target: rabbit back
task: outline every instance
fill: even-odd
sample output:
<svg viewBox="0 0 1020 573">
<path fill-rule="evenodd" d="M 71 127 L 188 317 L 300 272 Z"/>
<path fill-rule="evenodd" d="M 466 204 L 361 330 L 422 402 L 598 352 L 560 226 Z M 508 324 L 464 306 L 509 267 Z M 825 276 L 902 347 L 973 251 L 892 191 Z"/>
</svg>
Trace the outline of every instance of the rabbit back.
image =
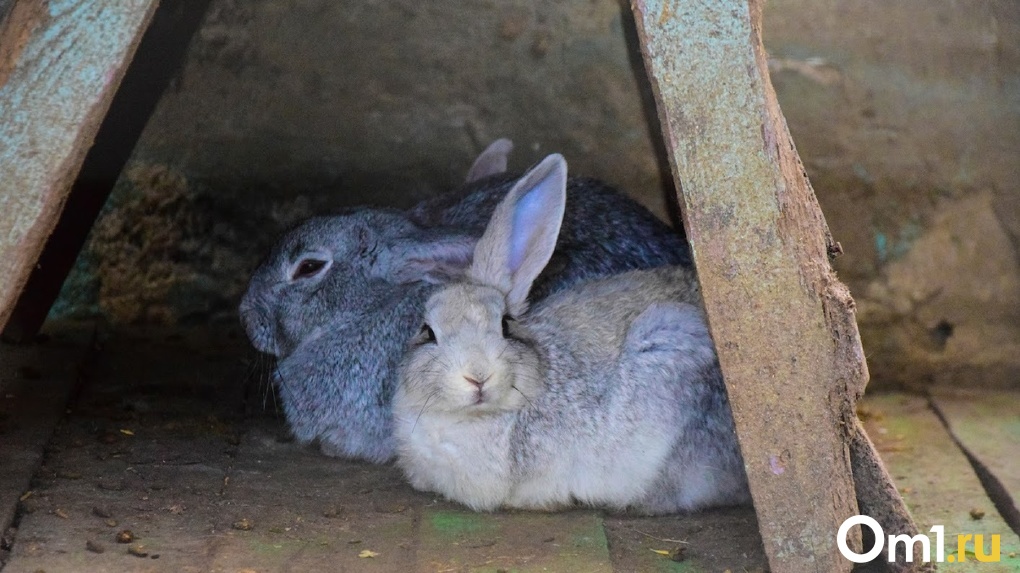
<svg viewBox="0 0 1020 573">
<path fill-rule="evenodd" d="M 529 468 L 519 468 L 520 475 L 528 475 L 513 503 L 532 503 L 544 496 L 570 494 L 559 500 L 560 505 L 574 498 L 588 504 L 621 509 L 629 507 L 653 515 L 744 502 L 743 470 L 730 412 L 693 274 L 685 269 L 671 268 L 636 272 L 587 284 L 534 306 L 526 321 L 536 337 L 536 344 L 546 350 L 549 365 L 547 393 L 541 405 L 524 410 L 512 451 L 532 451 Z M 550 491 L 549 483 L 563 484 Z"/>
<path fill-rule="evenodd" d="M 632 270 L 669 266 L 691 267 L 693 263 L 686 238 L 659 219 L 637 202 L 602 181 L 581 177 L 570 177 L 567 181 L 567 207 L 552 259 L 532 287 L 531 296 L 534 301 L 589 279 L 614 275 Z M 480 234 L 490 219 L 496 207 L 518 180 L 519 176 L 499 174 L 466 184 L 460 191 L 420 204 L 409 212 L 411 220 L 425 226 L 446 226 L 468 230 Z"/>
</svg>

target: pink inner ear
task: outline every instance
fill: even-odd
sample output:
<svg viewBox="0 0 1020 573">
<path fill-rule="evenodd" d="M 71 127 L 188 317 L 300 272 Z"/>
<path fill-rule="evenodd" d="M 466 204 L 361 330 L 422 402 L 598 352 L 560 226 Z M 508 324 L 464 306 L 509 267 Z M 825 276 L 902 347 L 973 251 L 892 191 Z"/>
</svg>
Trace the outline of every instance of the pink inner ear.
<svg viewBox="0 0 1020 573">
<path fill-rule="evenodd" d="M 508 264 L 511 273 L 516 273 L 523 263 L 527 254 L 533 249 L 541 247 L 535 243 L 542 239 L 543 230 L 549 223 L 548 219 L 555 209 L 554 200 L 556 196 L 555 182 L 547 178 L 541 181 L 517 201 L 513 216 L 513 226 Z"/>
<path fill-rule="evenodd" d="M 468 183 L 493 175 L 504 173 L 507 168 L 507 157 L 513 147 L 512 143 L 509 139 L 503 138 L 492 142 L 478 157 L 470 169 L 466 179 Z"/>
</svg>

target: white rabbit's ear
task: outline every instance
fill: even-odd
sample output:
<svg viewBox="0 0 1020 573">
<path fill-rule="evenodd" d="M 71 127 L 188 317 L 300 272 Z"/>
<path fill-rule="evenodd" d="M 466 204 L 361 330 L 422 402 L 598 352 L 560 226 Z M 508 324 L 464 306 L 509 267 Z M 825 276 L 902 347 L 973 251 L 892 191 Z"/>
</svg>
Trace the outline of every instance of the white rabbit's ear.
<svg viewBox="0 0 1020 573">
<path fill-rule="evenodd" d="M 393 283 L 404 284 L 422 281 L 437 284 L 447 283 L 462 278 L 472 261 L 475 245 L 477 241 L 474 237 L 454 234 L 445 234 L 439 230 L 428 230 L 416 236 L 402 239 L 380 251 L 372 268 L 371 274 Z"/>
<path fill-rule="evenodd" d="M 514 186 L 497 207 L 483 235 L 475 248 L 474 259 L 468 274 L 472 280 L 495 287 L 506 293 L 510 312 L 515 315 L 525 311 L 527 296 L 533 282 L 547 264 L 554 250 L 563 218 L 566 198 L 567 164 L 560 154 L 552 154 L 528 171 Z"/>
<path fill-rule="evenodd" d="M 466 183 L 470 183 L 489 176 L 503 173 L 507 170 L 508 156 L 513 149 L 513 145 L 512 141 L 506 138 L 501 138 L 491 143 L 476 159 L 470 169 L 466 178 Z"/>
</svg>

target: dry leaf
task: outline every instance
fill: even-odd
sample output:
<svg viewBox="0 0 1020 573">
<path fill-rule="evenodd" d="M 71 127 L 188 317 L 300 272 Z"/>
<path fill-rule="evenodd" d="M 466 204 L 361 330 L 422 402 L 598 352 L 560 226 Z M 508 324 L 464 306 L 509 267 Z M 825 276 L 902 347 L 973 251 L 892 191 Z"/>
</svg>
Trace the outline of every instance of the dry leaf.
<svg viewBox="0 0 1020 573">
<path fill-rule="evenodd" d="M 657 554 L 668 557 L 670 555 L 670 551 L 666 550 L 663 550 L 651 549 L 651 551 Z"/>
<path fill-rule="evenodd" d="M 119 429 L 120 433 L 121 433 L 128 436 L 133 436 L 134 434 L 135 433 L 131 430 L 127 429 Z"/>
<path fill-rule="evenodd" d="M 362 550 L 358 555 L 359 558 L 372 558 L 376 557 L 380 554 L 379 553 L 369 550 Z"/>
</svg>

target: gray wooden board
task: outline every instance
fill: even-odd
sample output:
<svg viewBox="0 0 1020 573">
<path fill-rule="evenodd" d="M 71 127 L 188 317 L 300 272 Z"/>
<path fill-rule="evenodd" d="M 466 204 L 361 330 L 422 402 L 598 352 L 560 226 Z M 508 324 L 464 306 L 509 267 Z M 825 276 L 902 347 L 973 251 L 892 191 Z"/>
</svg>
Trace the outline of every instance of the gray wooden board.
<svg viewBox="0 0 1020 573">
<path fill-rule="evenodd" d="M 0 27 L 1 29 L 10 11 L 13 6 L 14 0 L 0 0 Z"/>
<path fill-rule="evenodd" d="M 865 383 L 863 358 L 850 295 L 829 266 L 828 254 L 835 246 L 802 166 L 772 88 L 761 38 L 761 4 L 758 0 L 702 2 L 635 0 L 632 4 L 648 77 L 653 89 L 687 231 L 698 272 L 706 313 L 722 370 L 766 550 L 772 568 L 790 571 L 850 571 L 850 564 L 839 554 L 831 532 L 857 511 L 845 421 L 852 416 L 853 401 Z"/>
<path fill-rule="evenodd" d="M 42 6 L 25 45 L 16 47 L 12 71 L 0 87 L 0 202 L 0 327 L 4 324 L 21 288 L 59 216 L 67 192 L 95 135 L 144 30 L 158 2 L 154 0 L 50 0 Z"/>
<path fill-rule="evenodd" d="M 652 518 L 644 517 L 612 516 L 605 519 L 606 534 L 609 541 L 614 570 L 618 572 L 641 572 L 686 573 L 722 571 L 759 572 L 769 570 L 753 509 L 748 506 L 715 510 L 692 515 Z"/>
<path fill-rule="evenodd" d="M 958 391 L 940 390 L 932 399 L 946 420 L 952 433 L 970 453 L 974 456 L 998 479 L 1012 499 L 1014 506 L 1020 506 L 1020 392 L 982 391 Z"/>
<path fill-rule="evenodd" d="M 85 376 L 91 381 L 71 407 L 49 445 L 45 464 L 35 477 L 32 496 L 22 502 L 25 510 L 5 573 L 45 571 L 55 573 L 122 571 L 207 571 L 213 550 L 230 526 L 222 510 L 224 488 L 237 448 L 237 421 L 223 415 L 223 406 L 216 398 L 239 381 L 229 373 L 233 362 L 223 346 L 204 339 L 193 347 L 163 339 L 138 336 L 108 338 Z M 132 544 L 117 543 L 116 534 L 126 528 L 137 538 Z M 209 360 L 217 350 L 223 361 Z M 143 557 L 129 554 L 128 547 L 133 547 Z"/>
<path fill-rule="evenodd" d="M 1000 535 L 1000 563 L 977 563 L 972 555 L 966 555 L 967 562 L 941 563 L 939 569 L 988 573 L 1020 571 L 1020 541 L 996 512 L 969 463 L 924 398 L 904 395 L 879 395 L 866 397 L 860 409 L 868 434 L 873 440 L 913 515 L 921 532 L 927 534 L 934 542 L 934 534 L 929 532 L 933 525 L 944 525 L 947 557 L 957 552 L 957 534 L 982 534 L 986 551 L 990 544 L 991 535 Z M 975 520 L 971 515 L 972 510 L 983 512 L 983 517 Z"/>
<path fill-rule="evenodd" d="M 42 460 L 44 449 L 65 409 L 69 395 L 77 376 L 77 370 L 88 349 L 88 330 L 65 330 L 45 343 L 19 346 L 0 344 L 0 533 L 13 522 L 20 498 L 29 491 L 30 481 Z"/>
</svg>

